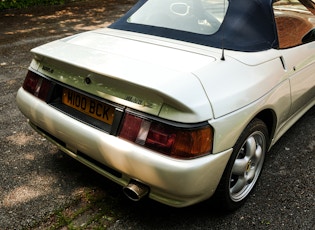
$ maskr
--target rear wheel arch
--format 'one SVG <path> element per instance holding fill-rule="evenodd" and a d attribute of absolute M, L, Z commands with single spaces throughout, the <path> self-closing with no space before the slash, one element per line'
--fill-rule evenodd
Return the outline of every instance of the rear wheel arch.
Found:
<path fill-rule="evenodd" d="M 257 114 L 254 119 L 257 118 L 264 122 L 267 128 L 268 132 L 269 140 L 268 147 L 269 147 L 273 138 L 275 132 L 276 126 L 277 117 L 275 112 L 271 109 L 265 109 Z"/>

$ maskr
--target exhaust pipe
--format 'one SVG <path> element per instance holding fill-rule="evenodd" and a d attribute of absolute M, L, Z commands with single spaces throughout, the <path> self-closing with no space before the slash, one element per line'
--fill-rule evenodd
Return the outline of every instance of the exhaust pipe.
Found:
<path fill-rule="evenodd" d="M 138 201 L 143 197 L 148 194 L 149 190 L 149 187 L 137 181 L 133 180 L 131 180 L 128 185 L 123 188 L 123 191 L 126 196 L 130 199 L 134 201 Z"/>

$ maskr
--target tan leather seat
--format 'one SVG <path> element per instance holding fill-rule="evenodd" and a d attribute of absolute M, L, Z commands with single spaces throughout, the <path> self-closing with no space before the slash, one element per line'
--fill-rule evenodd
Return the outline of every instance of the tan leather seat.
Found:
<path fill-rule="evenodd" d="M 293 47 L 302 44 L 302 39 L 306 33 L 310 31 L 313 27 L 313 25 L 306 19 L 293 15 L 277 15 L 275 19 L 276 19 L 277 30 L 278 34 L 279 44 L 279 48 L 284 48 Z"/>

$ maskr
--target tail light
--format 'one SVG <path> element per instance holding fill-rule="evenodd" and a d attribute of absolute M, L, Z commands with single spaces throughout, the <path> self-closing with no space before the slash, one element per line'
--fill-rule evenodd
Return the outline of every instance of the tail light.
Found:
<path fill-rule="evenodd" d="M 48 94 L 52 86 L 51 82 L 44 78 L 29 70 L 23 84 L 23 88 L 27 91 L 40 99 L 44 101 L 46 101 Z"/>
<path fill-rule="evenodd" d="M 201 127 L 189 128 L 181 128 L 162 123 L 162 122 L 153 121 L 133 115 L 134 114 L 126 113 L 124 118 L 119 136 L 120 137 L 146 147 L 153 150 L 172 157 L 186 159 L 198 157 L 210 153 L 212 149 L 213 132 L 211 127 L 207 125 Z"/>

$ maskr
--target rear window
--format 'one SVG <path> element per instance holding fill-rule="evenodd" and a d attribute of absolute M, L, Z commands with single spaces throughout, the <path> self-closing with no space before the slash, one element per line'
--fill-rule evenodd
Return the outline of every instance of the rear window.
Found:
<path fill-rule="evenodd" d="M 159 27 L 189 32 L 206 35 L 210 35 L 215 33 L 219 30 L 224 18 L 229 4 L 227 0 L 186 0 L 182 1 L 174 0 L 150 0 L 144 4 L 133 14 L 128 18 L 127 22 L 130 23 Z"/>

